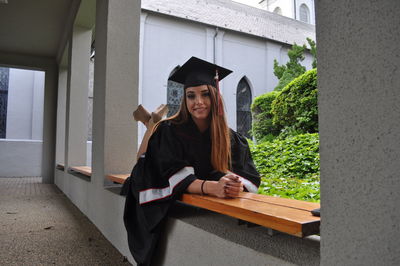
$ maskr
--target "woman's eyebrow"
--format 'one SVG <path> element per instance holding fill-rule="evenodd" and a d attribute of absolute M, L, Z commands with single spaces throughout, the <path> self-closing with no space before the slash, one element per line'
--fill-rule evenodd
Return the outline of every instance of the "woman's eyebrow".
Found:
<path fill-rule="evenodd" d="M 209 90 L 207 89 L 205 89 L 201 91 L 202 93 L 205 92 L 209 92 Z"/>

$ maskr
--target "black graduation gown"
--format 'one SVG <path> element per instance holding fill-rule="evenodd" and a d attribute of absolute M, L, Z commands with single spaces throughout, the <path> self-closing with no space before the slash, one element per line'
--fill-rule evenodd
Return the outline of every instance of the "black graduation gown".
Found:
<path fill-rule="evenodd" d="M 211 163 L 211 143 L 209 129 L 202 134 L 191 119 L 186 123 L 177 126 L 170 121 L 162 122 L 149 140 L 147 151 L 138 161 L 134 167 L 130 176 L 124 184 L 122 192 L 126 197 L 124 216 L 124 222 L 127 230 L 129 247 L 132 254 L 138 264 L 150 265 L 153 253 L 155 249 L 169 208 L 174 201 L 179 198 L 189 185 L 196 179 L 218 180 L 225 174 L 213 170 Z M 260 178 L 252 161 L 246 139 L 231 129 L 232 172 L 240 176 L 246 190 L 256 192 L 260 182 Z"/>

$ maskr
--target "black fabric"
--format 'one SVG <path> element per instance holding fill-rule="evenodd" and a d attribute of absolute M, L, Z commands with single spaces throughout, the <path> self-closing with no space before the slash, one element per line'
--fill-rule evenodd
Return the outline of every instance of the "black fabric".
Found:
<path fill-rule="evenodd" d="M 232 167 L 231 171 L 238 175 L 239 175 L 247 179 L 257 187 L 259 187 L 260 183 L 260 177 L 257 171 L 251 156 L 251 154 L 246 138 L 242 135 L 231 130 L 231 153 Z"/>
<path fill-rule="evenodd" d="M 201 133 L 190 119 L 187 123 L 180 125 L 173 124 L 169 121 L 162 122 L 149 140 L 148 148 L 144 157 L 139 159 L 132 171 L 131 175 L 124 184 L 122 194 L 126 195 L 126 200 L 124 214 L 124 221 L 128 236 L 128 242 L 130 250 L 137 263 L 143 265 L 150 265 L 169 208 L 174 201 L 179 198 L 189 185 L 196 179 L 218 180 L 225 174 L 213 170 L 211 163 L 211 142 L 209 130 Z M 232 171 L 251 181 L 254 185 L 258 187 L 260 179 L 252 161 L 246 139 L 242 136 L 231 130 L 232 155 Z M 169 186 L 169 178 L 183 168 L 188 166 L 194 168 L 194 174 L 188 174 L 180 183 L 176 185 L 171 195 L 153 201 L 140 204 L 140 192 L 153 188 L 164 188 Z"/>

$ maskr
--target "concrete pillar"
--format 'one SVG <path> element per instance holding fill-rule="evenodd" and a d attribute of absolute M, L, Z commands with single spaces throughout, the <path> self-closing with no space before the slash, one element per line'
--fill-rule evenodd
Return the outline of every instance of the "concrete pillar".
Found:
<path fill-rule="evenodd" d="M 130 173 L 136 156 L 137 148 L 137 123 L 132 120 L 132 112 L 138 103 L 139 44 L 140 14 L 140 1 L 124 0 L 98 0 L 96 4 L 96 48 L 94 78 L 93 128 L 92 168 L 93 172 L 92 181 L 99 187 L 103 187 L 105 183 L 105 173 Z"/>
<path fill-rule="evenodd" d="M 45 81 L 44 98 L 43 121 L 43 136 L 42 159 L 42 183 L 54 183 L 55 152 L 56 132 L 56 125 L 57 103 L 57 89 L 58 71 L 58 67 L 54 61 L 54 64 L 48 65 L 45 70 Z"/>
<path fill-rule="evenodd" d="M 64 164 L 65 148 L 65 127 L 66 105 L 66 92 L 67 88 L 68 70 L 66 67 L 60 67 L 59 71 L 58 88 L 57 114 L 57 126 L 56 133 L 57 131 L 56 137 L 57 135 L 56 142 L 56 163 Z"/>
<path fill-rule="evenodd" d="M 140 17 L 140 37 L 139 68 L 139 84 L 138 89 L 139 87 L 138 96 L 138 104 L 142 104 L 144 99 L 143 98 L 143 76 L 144 78 L 143 72 L 144 66 L 143 59 L 145 51 L 145 47 L 144 43 L 145 37 L 145 30 L 146 21 L 149 13 L 141 12 Z M 140 143 L 143 138 L 146 128 L 142 123 L 138 123 L 138 143 Z"/>
<path fill-rule="evenodd" d="M 88 97 L 89 75 L 89 67 L 91 40 L 91 31 L 90 29 L 74 26 L 69 47 L 69 67 L 66 97 L 65 144 L 65 167 L 73 166 L 86 165 L 86 153 L 87 131 L 87 115 Z"/>
<path fill-rule="evenodd" d="M 316 2 L 317 26 L 319 110 L 321 173 L 321 204 L 322 208 L 321 241 L 321 265 L 400 265 L 400 213 L 399 209 L 400 199 L 400 84 L 400 1 L 395 0 L 381 1 L 368 0 L 348 1 L 335 1 L 321 0 Z"/>

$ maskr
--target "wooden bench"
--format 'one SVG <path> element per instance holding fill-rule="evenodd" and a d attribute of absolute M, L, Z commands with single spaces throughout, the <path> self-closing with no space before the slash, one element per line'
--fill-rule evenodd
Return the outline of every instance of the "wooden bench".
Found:
<path fill-rule="evenodd" d="M 216 212 L 269 228 L 277 231 L 282 232 L 299 237 L 303 237 L 319 233 L 320 218 L 312 215 L 310 211 L 320 207 L 320 204 L 290 199 L 269 196 L 245 192 L 242 192 L 237 198 L 231 199 L 223 199 L 215 197 L 192 194 L 183 194 L 181 201 L 184 203 Z M 68 168 L 69 172 L 86 176 L 90 178 L 92 174 L 91 167 L 87 166 L 73 166 Z M 130 176 L 127 174 L 110 174 L 106 177 L 115 183 L 122 184 Z"/>
<path fill-rule="evenodd" d="M 56 165 L 56 169 L 63 171 L 65 170 L 65 165 L 63 164 L 57 163 Z"/>
<path fill-rule="evenodd" d="M 67 170 L 73 174 L 75 173 L 80 174 L 86 176 L 90 178 L 92 174 L 92 172 L 91 167 L 87 166 L 72 166 L 68 168 L 69 169 Z"/>
<path fill-rule="evenodd" d="M 320 218 L 312 215 L 310 211 L 320 207 L 320 204 L 276 197 L 244 192 L 237 198 L 231 199 L 222 199 L 210 196 L 206 196 L 194 194 L 183 194 L 181 201 L 187 204 L 199 207 L 226 215 L 282 232 L 299 237 L 303 237 L 319 233 L 320 222 Z M 115 175 L 111 174 L 106 177 L 116 183 L 123 183 L 130 175 Z"/>

